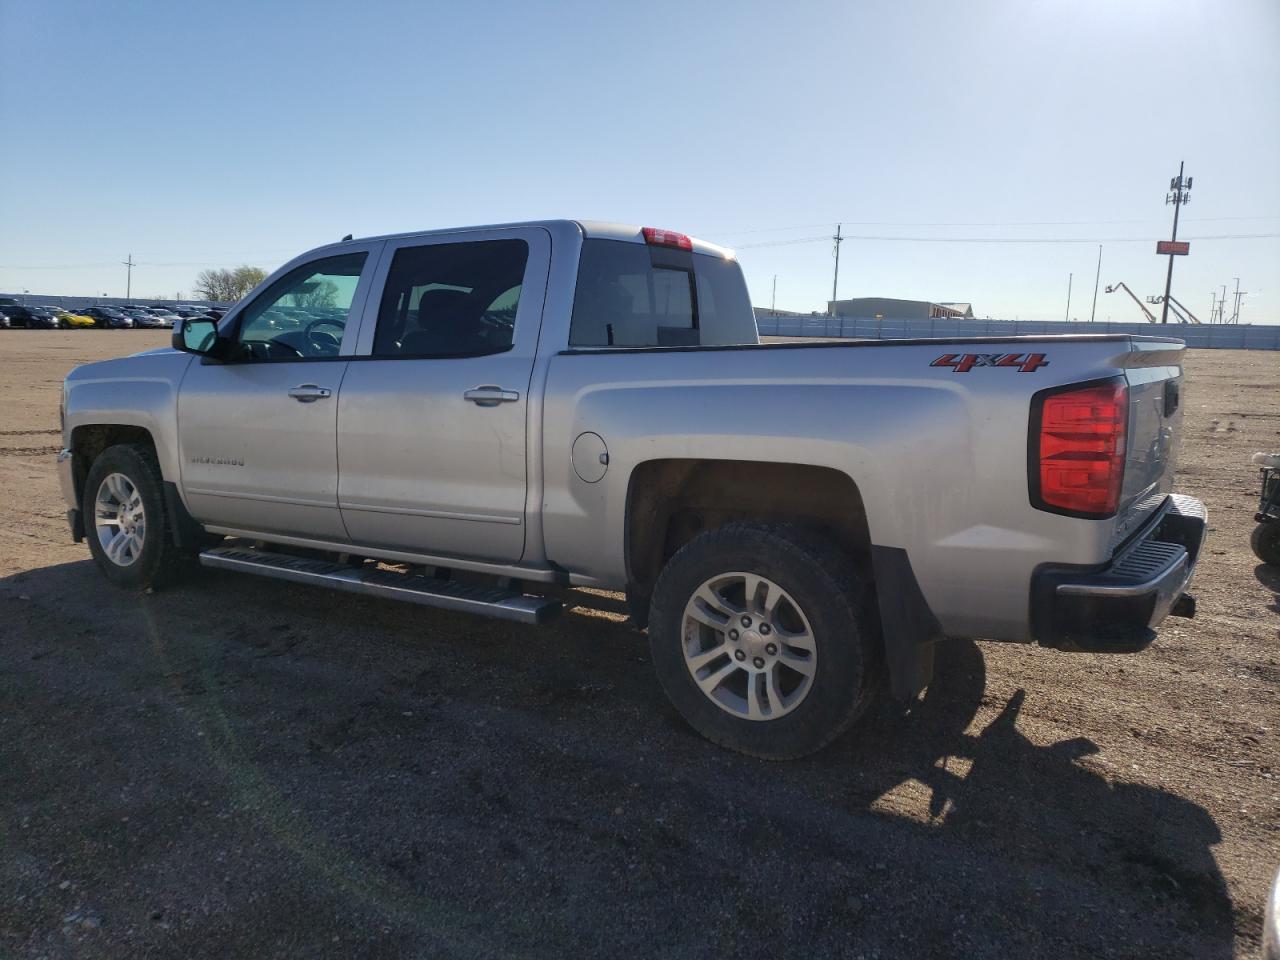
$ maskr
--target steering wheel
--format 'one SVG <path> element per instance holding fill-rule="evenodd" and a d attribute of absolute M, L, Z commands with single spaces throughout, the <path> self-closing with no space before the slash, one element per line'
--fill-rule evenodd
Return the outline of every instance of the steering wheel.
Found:
<path fill-rule="evenodd" d="M 308 347 L 313 350 L 315 355 L 332 355 L 337 353 L 340 348 L 342 334 L 345 330 L 345 322 L 334 319 L 321 318 L 310 322 L 305 327 L 304 333 Z M 316 329 L 325 325 L 336 327 L 339 332 L 336 336 L 332 333 Z"/>

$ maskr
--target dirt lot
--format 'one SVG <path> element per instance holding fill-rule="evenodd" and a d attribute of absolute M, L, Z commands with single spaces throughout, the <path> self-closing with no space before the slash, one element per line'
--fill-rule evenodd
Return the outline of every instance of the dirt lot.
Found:
<path fill-rule="evenodd" d="M 616 598 L 589 595 L 554 628 L 529 628 L 208 571 L 183 588 L 146 596 L 111 589 L 68 535 L 54 472 L 58 383 L 71 365 L 164 343 L 161 333 L 0 331 L 0 488 L 8 491 L 0 527 L 0 955 L 19 957 L 787 956 L 798 957 L 1218 957 L 1255 955 L 1268 876 L 1280 863 L 1280 576 L 1257 565 L 1246 546 L 1256 497 L 1251 451 L 1280 448 L 1280 354 L 1208 351 L 1191 354 L 1181 488 L 1207 500 L 1213 527 L 1198 578 L 1199 618 L 1174 622 L 1148 652 L 1109 658 L 967 642 L 947 645 L 934 687 L 913 711 L 884 708 L 828 751 L 806 761 L 771 766 L 727 753 L 697 738 L 672 714 L 648 668 L 645 638 L 625 626 Z"/>

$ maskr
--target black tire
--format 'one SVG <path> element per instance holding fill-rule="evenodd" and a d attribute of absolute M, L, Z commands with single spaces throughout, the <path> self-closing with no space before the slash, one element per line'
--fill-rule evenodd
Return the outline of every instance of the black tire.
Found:
<path fill-rule="evenodd" d="M 1280 521 L 1269 521 L 1258 524 L 1251 533 L 1251 548 L 1260 561 L 1269 565 L 1280 566 Z"/>
<path fill-rule="evenodd" d="M 655 585 L 649 620 L 651 654 L 659 680 L 678 713 L 700 734 L 721 746 L 762 759 L 783 760 L 807 756 L 832 742 L 866 711 L 879 687 L 881 656 L 878 623 L 870 586 L 857 577 L 851 559 L 827 539 L 791 524 L 736 522 L 690 539 L 668 562 Z M 810 622 L 816 653 L 816 669 L 808 692 L 793 709 L 773 719 L 748 719 L 721 708 L 695 682 L 684 655 L 684 610 L 692 595 L 708 580 L 730 572 L 752 573 L 770 579 L 789 594 Z"/>
<path fill-rule="evenodd" d="M 91 464 L 82 493 L 82 508 L 86 537 L 94 560 L 106 578 L 122 588 L 139 589 L 162 586 L 175 581 L 192 567 L 195 553 L 178 548 L 173 541 L 171 520 L 164 497 L 162 475 L 153 450 L 149 445 L 129 443 L 109 447 Z M 129 565 L 121 565 L 107 556 L 96 529 L 96 499 L 104 480 L 112 474 L 123 474 L 138 492 L 145 517 L 142 549 Z"/>

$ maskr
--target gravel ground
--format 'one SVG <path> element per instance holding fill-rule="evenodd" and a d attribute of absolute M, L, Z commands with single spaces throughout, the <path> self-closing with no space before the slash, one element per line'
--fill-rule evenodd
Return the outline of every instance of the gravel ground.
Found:
<path fill-rule="evenodd" d="M 911 711 L 886 706 L 830 749 L 805 761 L 771 765 L 729 754 L 700 740 L 672 713 L 650 672 L 644 638 L 626 627 L 617 595 L 576 591 L 571 611 L 553 628 L 529 628 L 207 570 L 183 588 L 145 596 L 111 589 L 67 533 L 53 465 L 58 383 L 73 364 L 164 343 L 162 334 L 106 331 L 0 332 L 0 489 L 8 490 L 0 540 L 0 955 L 18 957 L 949 957 L 1254 957 L 1268 877 L 1280 863 L 1280 575 L 1257 565 L 1248 548 L 1257 477 L 1246 461 L 1253 449 L 1280 449 L 1280 355 L 1221 351 L 1191 353 L 1180 488 L 1207 500 L 1213 527 L 1197 579 L 1198 619 L 1173 622 L 1148 652 L 1113 658 L 957 641 L 942 650 L 936 683 Z"/>

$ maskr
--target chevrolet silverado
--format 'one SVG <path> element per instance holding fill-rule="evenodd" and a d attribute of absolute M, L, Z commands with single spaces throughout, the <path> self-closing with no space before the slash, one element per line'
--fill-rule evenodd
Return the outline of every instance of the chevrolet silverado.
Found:
<path fill-rule="evenodd" d="M 672 231 L 592 222 L 549 221 L 346 240 L 305 253 L 277 271 L 219 320 L 188 318 L 174 324 L 172 347 L 76 368 L 64 382 L 59 472 L 75 540 L 86 539 L 101 572 L 123 588 L 147 588 L 200 565 L 533 623 L 555 616 L 566 586 L 623 590 L 636 625 L 647 629 L 656 675 L 680 715 L 711 741 L 761 757 L 783 759 L 816 751 L 851 725 L 882 685 L 909 699 L 930 682 L 935 645 L 946 637 L 974 637 L 1076 651 L 1133 652 L 1148 645 L 1164 617 L 1194 613 L 1187 588 L 1206 529 L 1202 504 L 1171 492 L 1182 414 L 1181 341 L 1146 336 L 1081 336 L 760 344 L 741 269 L 729 251 Z"/>

